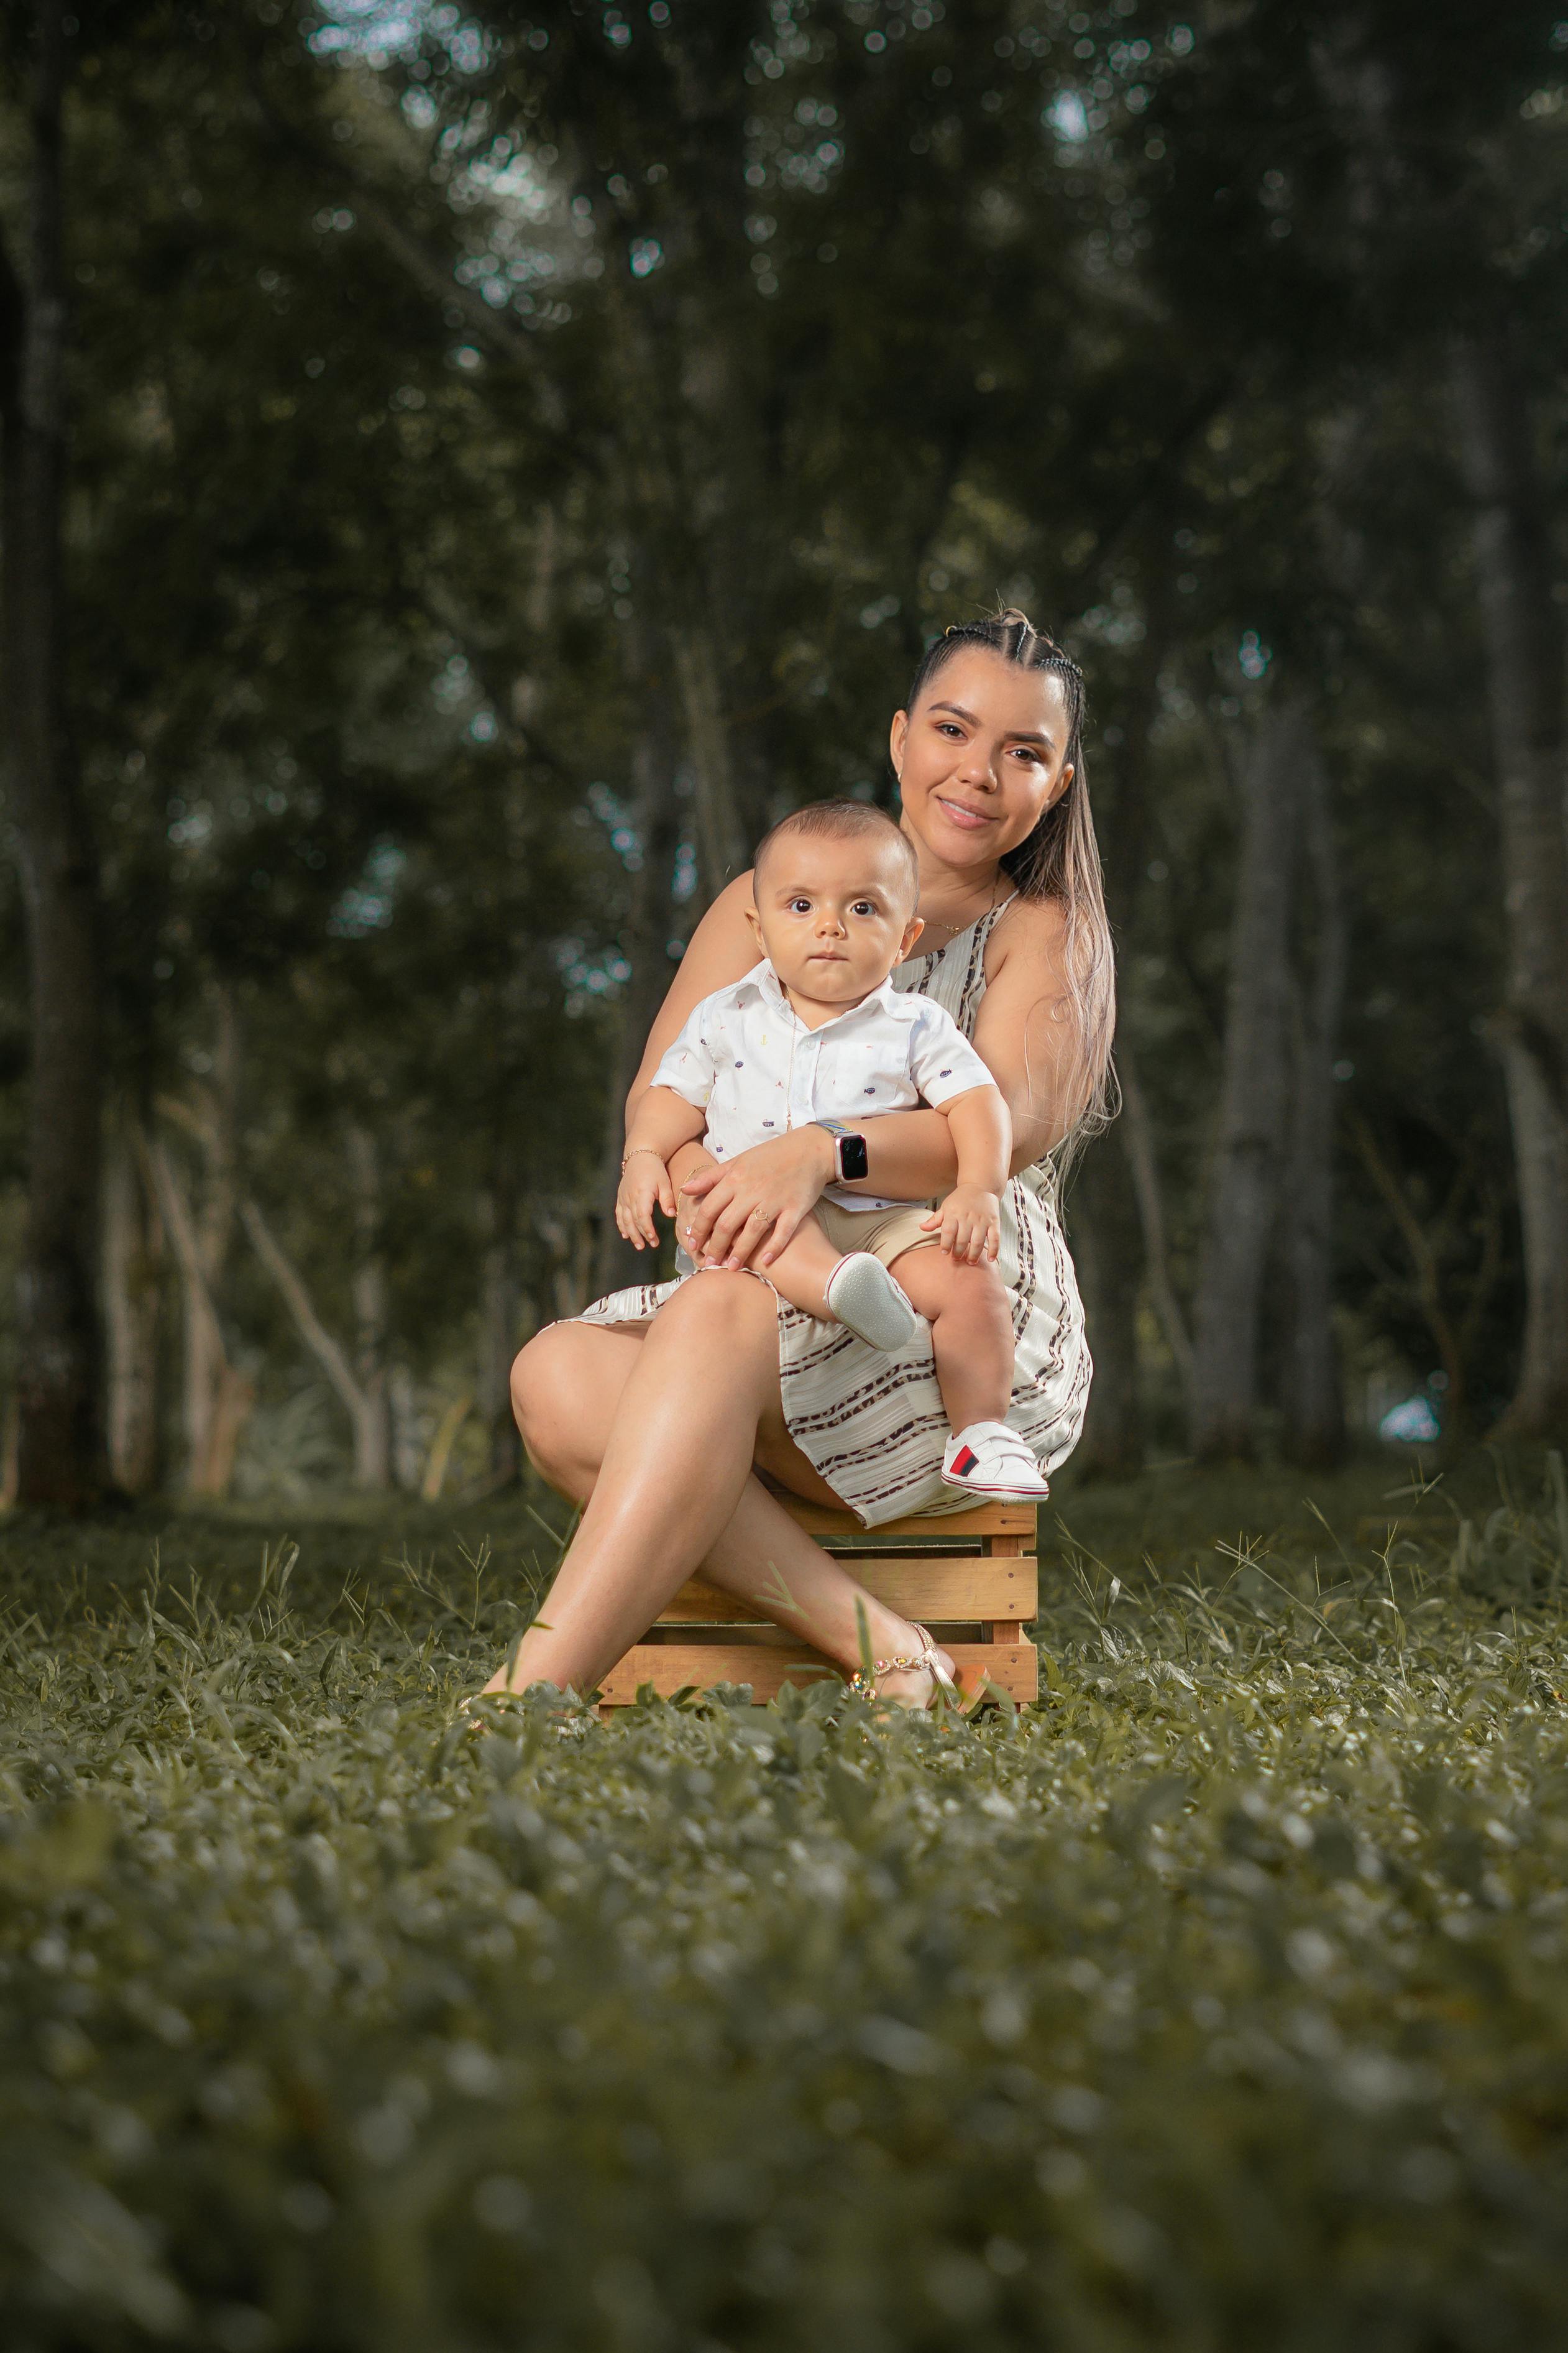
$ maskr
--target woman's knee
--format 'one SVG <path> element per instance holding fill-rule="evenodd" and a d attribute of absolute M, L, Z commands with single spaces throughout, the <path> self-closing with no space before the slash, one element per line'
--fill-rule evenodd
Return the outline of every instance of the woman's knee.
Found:
<path fill-rule="evenodd" d="M 666 1339 L 678 1333 L 722 1340 L 727 1348 L 744 1345 L 748 1335 L 756 1338 L 759 1355 L 776 1352 L 777 1296 L 766 1282 L 746 1271 L 704 1270 L 684 1283 L 661 1309 L 658 1320 Z"/>
<path fill-rule="evenodd" d="M 583 1345 L 584 1327 L 560 1323 L 539 1333 L 518 1353 L 510 1371 L 510 1394 L 514 1418 L 531 1460 L 552 1482 L 571 1484 L 589 1463 L 587 1441 L 598 1422 L 590 1407 L 596 1388 L 602 1397 L 602 1386 L 592 1382 Z"/>

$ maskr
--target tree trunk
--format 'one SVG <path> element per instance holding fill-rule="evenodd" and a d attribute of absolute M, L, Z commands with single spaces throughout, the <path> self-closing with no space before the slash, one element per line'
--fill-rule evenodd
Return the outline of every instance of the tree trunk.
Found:
<path fill-rule="evenodd" d="M 212 1077 L 189 1102 L 174 1097 L 159 1098 L 159 1113 L 194 1143 L 201 1155 L 201 1180 L 187 1191 L 174 1161 L 162 1143 L 153 1148 L 149 1171 L 180 1271 L 183 1300 L 182 1419 L 185 1449 L 183 1487 L 191 1496 L 219 1497 L 227 1493 L 239 1431 L 256 1399 L 253 1385 L 229 1360 L 219 1309 L 233 1239 L 238 1198 L 238 1135 L 241 1044 L 233 997 L 220 989 L 213 997 Z"/>
<path fill-rule="evenodd" d="M 62 722 L 60 528 L 64 456 L 63 360 L 66 308 L 62 268 L 62 104 L 66 16 L 59 0 L 39 0 L 32 14 L 37 58 L 31 101 L 27 252 L 21 272 L 0 251 L 0 738 L 4 787 L 17 841 L 26 927 L 31 1000 L 31 1069 L 27 1124 L 27 1210 L 18 1284 L 17 1501 L 87 1508 L 108 1484 L 100 1397 L 99 1220 L 101 1107 L 99 877 L 90 825 Z"/>
<path fill-rule="evenodd" d="M 1242 776 L 1243 828 L 1233 919 L 1221 1088 L 1206 1233 L 1194 1316 L 1192 1441 L 1194 1453 L 1209 1459 L 1246 1456 L 1252 1449 L 1258 1384 L 1258 1329 L 1263 1283 L 1276 1213 L 1286 1093 L 1285 1060 L 1289 974 L 1289 925 L 1299 830 L 1298 802 L 1304 723 L 1298 708 L 1278 702 L 1261 716 L 1245 759 Z"/>
<path fill-rule="evenodd" d="M 1138 1207 L 1145 1265 L 1153 1308 L 1186 1398 L 1190 1400 L 1193 1364 L 1193 1345 L 1171 1274 L 1163 1195 L 1150 1113 L 1130 1049 L 1123 1045 L 1118 1052 L 1118 1071 L 1122 1097 L 1119 1130 Z"/>
<path fill-rule="evenodd" d="M 419 1492 L 426 1460 L 417 1388 L 410 1367 L 400 1360 L 390 1366 L 387 1377 L 387 1394 L 390 1461 L 393 1479 L 398 1488 L 408 1493 Z"/>
<path fill-rule="evenodd" d="M 248 1197 L 240 1203 L 240 1219 L 259 1259 L 278 1287 L 301 1338 L 325 1375 L 350 1418 L 356 1480 L 362 1464 L 374 1457 L 375 1441 L 373 1427 L 379 1406 L 363 1392 L 347 1354 L 321 1322 L 303 1280 L 276 1240 L 259 1206 Z M 379 1400 L 381 1426 L 385 1427 L 385 1397 Z"/>
<path fill-rule="evenodd" d="M 183 1419 L 185 1456 L 183 1483 L 186 1494 L 218 1498 L 228 1491 L 238 1434 L 256 1398 L 249 1378 L 230 1364 L 207 1268 L 203 1229 L 166 1146 L 160 1139 L 151 1145 L 147 1163 L 163 1223 L 180 1273 L 183 1306 Z"/>
<path fill-rule="evenodd" d="M 1132 1477 L 1142 1468 L 1143 1431 L 1139 1389 L 1137 1317 L 1142 1251 L 1138 1204 L 1126 1155 L 1116 1135 L 1100 1138 L 1089 1149 L 1069 1188 L 1069 1219 L 1073 1254 L 1080 1282 L 1094 1368 L 1085 1427 L 1074 1459 L 1085 1473 L 1105 1477 Z"/>
<path fill-rule="evenodd" d="M 705 624 L 693 624 L 671 629 L 670 641 L 694 787 L 696 841 L 700 898 L 705 907 L 749 863 L 740 819 L 727 713 L 712 632 Z"/>
<path fill-rule="evenodd" d="M 386 1270 L 381 1238 L 381 1187 L 379 1163 L 374 1138 L 367 1130 L 354 1124 L 347 1132 L 347 1158 L 353 1195 L 354 1254 L 351 1285 L 355 1322 L 354 1364 L 360 1403 L 354 1417 L 354 1485 L 368 1491 L 384 1491 L 390 1482 L 390 1419 L 386 1371 L 387 1313 Z"/>
<path fill-rule="evenodd" d="M 1564 812 L 1564 666 L 1560 617 L 1552 599 L 1554 571 L 1547 490 L 1535 455 L 1530 406 L 1512 328 L 1500 323 L 1488 339 L 1460 345 L 1453 367 L 1461 454 L 1474 512 L 1473 532 L 1498 795 L 1507 948 L 1502 1049 L 1512 1127 L 1523 1239 L 1527 1304 L 1518 1384 L 1502 1426 L 1512 1435 L 1554 1437 L 1568 1428 L 1568 852 Z"/>
<path fill-rule="evenodd" d="M 681 828 L 672 742 L 655 689 L 648 690 L 647 717 L 632 754 L 637 795 L 635 822 L 642 861 L 631 879 L 630 906 L 621 948 L 632 970 L 621 1001 L 617 1054 L 610 1073 L 600 1195 L 601 1210 L 595 1281 L 598 1293 L 649 1278 L 649 1259 L 623 1240 L 616 1227 L 612 1210 L 625 1144 L 625 1103 L 673 971 L 668 948 L 675 917 L 671 892 Z"/>
<path fill-rule="evenodd" d="M 481 1221 L 487 1238 L 481 1259 L 479 1311 L 479 1361 L 475 1399 L 484 1432 L 489 1473 L 499 1484 L 519 1475 L 521 1464 L 521 1445 L 510 1404 L 510 1367 L 525 1336 L 520 1280 L 515 1198 L 510 1187 L 497 1185 L 481 1197 Z"/>
<path fill-rule="evenodd" d="M 1342 1393 L 1332 1322 L 1333 1276 L 1334 1060 L 1343 999 L 1347 955 L 1347 929 L 1326 772 L 1314 743 L 1306 747 L 1301 774 L 1304 849 L 1313 891 L 1315 957 L 1307 983 L 1292 992 L 1291 1096 L 1286 1189 L 1288 1225 L 1285 1246 L 1290 1319 L 1284 1378 L 1285 1451 L 1306 1467 L 1331 1467 L 1343 1458 L 1346 1445 Z"/>
<path fill-rule="evenodd" d="M 1145 1446 L 1139 1376 L 1138 1313 L 1144 1272 L 1152 1274 L 1136 1166 L 1124 1129 L 1091 1146 L 1073 1189 L 1075 1253 L 1083 1277 L 1087 1326 L 1094 1362 L 1094 1376 L 1077 1459 L 1085 1471 L 1124 1477 L 1141 1469 Z M 1133 933 L 1145 879 L 1152 734 L 1160 707 L 1160 679 L 1170 633 L 1173 591 L 1164 532 L 1153 533 L 1149 551 L 1145 634 L 1123 722 L 1124 741 L 1107 834 L 1105 881 L 1108 911 L 1122 956 Z M 1126 1052 L 1124 997 L 1118 1026 L 1118 1062 Z"/>
<path fill-rule="evenodd" d="M 133 1151 L 132 1138 L 122 1124 L 117 1131 L 108 1157 L 103 1197 L 103 1290 L 107 1342 L 109 1455 L 115 1485 L 128 1496 L 142 1496 L 156 1488 L 159 1474 L 158 1345 L 162 1303 L 163 1228 L 142 1175 L 144 1154 Z"/>

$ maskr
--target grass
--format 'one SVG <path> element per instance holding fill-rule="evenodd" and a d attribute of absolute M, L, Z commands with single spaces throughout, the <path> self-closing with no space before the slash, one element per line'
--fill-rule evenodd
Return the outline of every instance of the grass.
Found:
<path fill-rule="evenodd" d="M 0 1525 L 0 2308 L 7 2353 L 152 2345 L 467 2353 L 504 2347 L 668 2353 L 1035 2346 L 1092 2353 L 1540 2348 L 1568 2327 L 1568 1504 L 1560 1465 L 1514 1472 L 1505 1499 L 1483 1461 L 1402 1497 L 1384 1463 L 1318 1485 L 1319 1518 L 1290 1479 L 1156 1472 L 1125 1489 L 1069 1492 L 1047 1536 L 1047 1700 L 979 1726 L 879 1718 L 837 1690 L 756 1712 L 728 1699 L 634 1710 L 563 1740 L 541 1715 L 460 1738 L 448 1710 L 500 1651 L 548 1570 L 549 1542 L 522 1507 L 312 1525 L 267 1549 L 237 1516 L 68 1529 Z"/>

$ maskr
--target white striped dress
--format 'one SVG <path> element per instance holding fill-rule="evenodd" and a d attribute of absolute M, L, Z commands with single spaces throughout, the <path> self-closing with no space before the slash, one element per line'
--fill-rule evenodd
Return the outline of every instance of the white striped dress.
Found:
<path fill-rule="evenodd" d="M 781 1389 L 784 1417 L 792 1437 L 835 1493 L 869 1527 L 900 1516 L 968 1509 L 973 1499 L 942 1482 L 939 1472 L 948 1432 L 924 1321 L 909 1348 L 897 1358 L 879 1354 L 837 1324 L 818 1321 L 782 1301 L 778 1309 Z M 1082 1309 L 1058 1211 L 1056 1169 L 1048 1159 L 1013 1176 L 1003 1198 L 999 1270 L 1011 1298 L 1016 1358 L 1007 1422 L 1022 1435 L 1047 1474 L 1069 1454 L 1080 1432 L 1091 1372 Z M 984 993 L 985 945 L 1006 901 L 940 949 L 898 967 L 895 986 L 920 991 L 945 1008 L 971 1038 Z M 633 1285 L 592 1303 L 579 1320 L 614 1325 L 644 1324 L 689 1275 L 660 1285 Z"/>

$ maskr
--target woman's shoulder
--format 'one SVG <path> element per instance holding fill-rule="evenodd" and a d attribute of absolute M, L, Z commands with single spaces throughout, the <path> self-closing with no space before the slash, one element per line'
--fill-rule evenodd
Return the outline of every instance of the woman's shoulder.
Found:
<path fill-rule="evenodd" d="M 1055 898 L 1036 898 L 1017 892 L 1000 909 L 986 943 L 986 968 L 992 977 L 1008 959 L 1058 961 L 1065 950 L 1068 934 L 1067 910 Z"/>
<path fill-rule="evenodd" d="M 727 884 L 703 913 L 688 944 L 681 964 L 682 974 L 700 984 L 704 996 L 738 980 L 754 966 L 760 955 L 746 915 L 752 904 L 752 876 L 749 870 Z"/>

